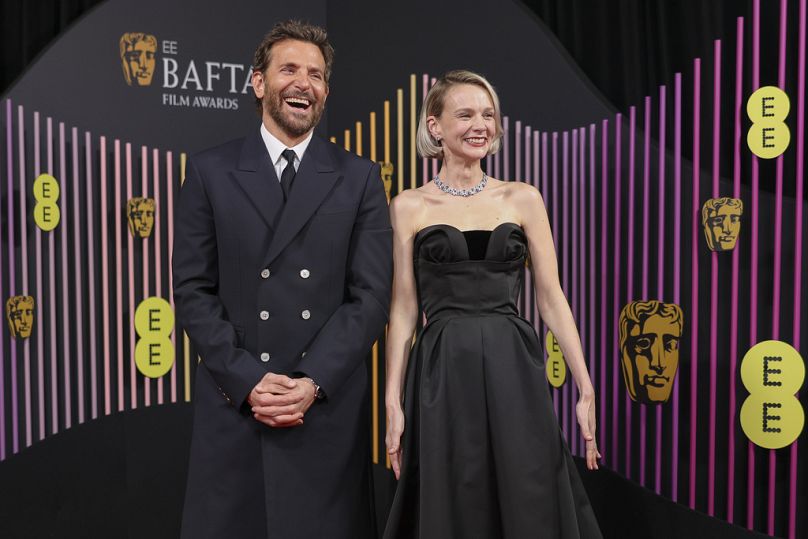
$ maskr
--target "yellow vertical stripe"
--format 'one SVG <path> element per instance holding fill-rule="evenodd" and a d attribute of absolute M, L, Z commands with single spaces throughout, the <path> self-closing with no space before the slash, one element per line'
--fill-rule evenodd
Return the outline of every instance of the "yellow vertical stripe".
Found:
<path fill-rule="evenodd" d="M 387 99 L 384 102 L 384 162 L 391 162 L 390 149 L 390 103 Z"/>
<path fill-rule="evenodd" d="M 416 93 L 416 75 L 411 73 L 410 80 L 410 170 L 411 188 L 417 188 L 416 169 Z"/>
<path fill-rule="evenodd" d="M 356 153 L 359 157 L 363 155 L 362 134 L 362 123 L 358 121 L 356 123 Z"/>
<path fill-rule="evenodd" d="M 396 165 L 397 171 L 398 189 L 397 193 L 403 192 L 404 187 L 403 182 L 404 178 L 403 171 L 403 132 L 403 89 L 397 89 L 397 161 Z"/>
<path fill-rule="evenodd" d="M 344 129 L 344 148 L 347 152 L 351 150 L 351 134 L 350 130 L 346 129 L 345 131 Z"/>
<path fill-rule="evenodd" d="M 370 112 L 369 125 L 370 152 L 370 157 L 371 161 L 376 162 L 377 158 L 376 153 L 376 112 Z"/>

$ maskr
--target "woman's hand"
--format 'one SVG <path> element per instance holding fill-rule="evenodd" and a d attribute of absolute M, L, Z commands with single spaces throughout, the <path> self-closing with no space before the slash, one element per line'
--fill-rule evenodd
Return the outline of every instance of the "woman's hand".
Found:
<path fill-rule="evenodd" d="M 598 469 L 598 465 L 597 460 L 602 457 L 597 448 L 597 444 L 595 436 L 596 430 L 596 417 L 594 391 L 590 390 L 581 392 L 576 408 L 577 419 L 585 441 L 587 468 L 591 470 Z"/>
<path fill-rule="evenodd" d="M 401 468 L 401 457 L 402 453 L 401 446 L 401 437 L 404 429 L 405 421 L 404 415 L 400 405 L 397 403 L 387 405 L 387 429 L 385 442 L 390 460 L 396 479 L 399 479 Z"/>

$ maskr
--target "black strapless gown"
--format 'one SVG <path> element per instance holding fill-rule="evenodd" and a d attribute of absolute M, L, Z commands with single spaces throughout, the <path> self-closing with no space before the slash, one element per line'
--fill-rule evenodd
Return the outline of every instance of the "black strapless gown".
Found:
<path fill-rule="evenodd" d="M 408 363 L 404 394 L 405 429 L 402 442 L 403 456 L 402 472 L 384 535 L 384 539 L 461 539 L 598 538 L 602 537 L 576 468 L 558 427 L 547 382 L 542 350 L 534 327 L 518 315 L 516 304 L 528 250 L 524 231 L 514 223 L 503 223 L 491 232 L 463 232 L 449 225 L 432 225 L 416 234 L 414 249 L 415 274 L 420 304 L 429 321 L 418 335 Z"/>

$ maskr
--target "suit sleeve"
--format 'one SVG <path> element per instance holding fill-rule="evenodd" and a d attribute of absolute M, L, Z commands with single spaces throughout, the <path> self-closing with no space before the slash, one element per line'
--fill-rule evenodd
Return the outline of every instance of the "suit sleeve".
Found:
<path fill-rule="evenodd" d="M 219 281 L 218 262 L 218 251 L 214 213 L 203 180 L 194 164 L 188 160 L 186 178 L 180 193 L 176 215 L 173 260 L 174 297 L 179 321 L 202 359 L 203 364 L 208 370 L 224 395 L 238 408 L 243 404 L 250 392 L 261 379 L 266 372 L 248 351 L 237 347 L 237 339 L 234 327 L 227 319 L 224 308 L 218 296 Z"/>
<path fill-rule="evenodd" d="M 300 364 L 299 371 L 315 380 L 328 396 L 333 396 L 353 372 L 362 364 L 375 340 L 381 335 L 388 317 L 392 282 L 392 233 L 387 202 L 378 165 L 373 165 L 366 179 L 363 196 L 352 232 L 346 272 L 346 298 L 318 334 Z"/>

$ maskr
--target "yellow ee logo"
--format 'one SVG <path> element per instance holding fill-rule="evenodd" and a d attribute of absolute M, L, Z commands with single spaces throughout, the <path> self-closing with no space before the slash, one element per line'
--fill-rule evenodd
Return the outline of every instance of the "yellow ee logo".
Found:
<path fill-rule="evenodd" d="M 743 358 L 741 369 L 741 377 L 744 385 L 750 394 L 741 406 L 740 419 L 744 432 L 753 443 L 764 448 L 776 449 L 788 446 L 795 441 L 803 429 L 805 417 L 803 408 L 795 395 L 802 385 L 805 377 L 805 365 L 798 351 L 788 344 L 783 342 L 770 340 L 759 343 L 750 349 Z"/>
<path fill-rule="evenodd" d="M 558 343 L 552 332 L 548 331 L 546 335 L 546 339 L 545 343 L 548 354 L 546 373 L 548 379 L 552 386 L 558 388 L 564 384 L 566 377 L 566 364 L 562 352 Z"/>
<path fill-rule="evenodd" d="M 135 329 L 140 338 L 136 345 L 135 352 L 135 360 L 138 370 L 145 376 L 152 378 L 158 378 L 168 373 L 174 362 L 175 353 L 170 337 L 174 327 L 174 314 L 169 303 L 164 299 L 157 297 L 151 297 L 142 301 L 137 308 L 135 314 Z"/>
<path fill-rule="evenodd" d="M 747 143 L 751 151 L 760 158 L 769 159 L 777 157 L 786 150 L 790 142 L 790 130 L 784 122 L 790 110 L 790 103 L 787 94 L 779 88 L 774 86 L 766 86 L 758 89 L 752 94 L 747 102 L 747 114 L 753 123 L 747 134 Z"/>
<path fill-rule="evenodd" d="M 57 226 L 60 220 L 60 210 L 57 203 L 60 193 L 59 184 L 53 176 L 48 174 L 41 174 L 36 179 L 33 185 L 33 195 L 37 203 L 34 208 L 34 219 L 37 226 L 44 231 L 51 231 Z"/>

